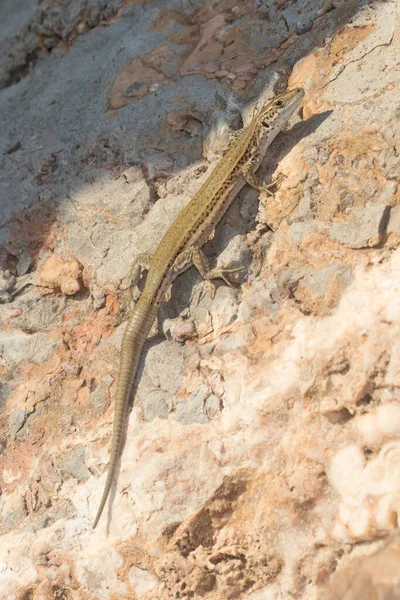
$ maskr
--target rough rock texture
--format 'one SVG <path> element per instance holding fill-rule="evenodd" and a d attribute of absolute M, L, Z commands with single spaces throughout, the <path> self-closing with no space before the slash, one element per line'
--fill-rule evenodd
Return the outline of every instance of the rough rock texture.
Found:
<path fill-rule="evenodd" d="M 326 600 L 357 600 L 361 599 L 368 600 L 398 600 L 400 596 L 399 576 L 400 544 L 399 535 L 383 546 L 375 553 L 368 557 L 364 556 L 355 558 L 351 561 L 348 567 L 333 576 L 329 592 L 324 590 L 320 598 Z M 357 556 L 357 549 L 353 553 Z"/>
<path fill-rule="evenodd" d="M 27 2 L 2 0 L 0 32 L 0 151 L 0 590 L 4 600 L 97 599 L 163 600 L 201 598 L 208 600 L 369 599 L 398 597 L 398 537 L 400 502 L 400 148 L 400 15 L 397 1 L 374 2 L 329 0 L 252 1 L 163 0 Z M 132 301 L 125 278 L 135 254 L 154 249 L 168 224 L 210 173 L 232 130 L 250 117 L 254 102 L 286 87 L 303 86 L 307 92 L 302 113 L 274 143 L 262 172 L 266 179 L 278 169 L 287 176 L 274 198 L 245 187 L 205 248 L 212 262 L 247 266 L 232 289 L 220 283 L 212 300 L 194 268 L 178 278 L 143 353 L 116 486 L 97 530 L 91 528 L 103 487 L 108 460 L 120 342 Z"/>

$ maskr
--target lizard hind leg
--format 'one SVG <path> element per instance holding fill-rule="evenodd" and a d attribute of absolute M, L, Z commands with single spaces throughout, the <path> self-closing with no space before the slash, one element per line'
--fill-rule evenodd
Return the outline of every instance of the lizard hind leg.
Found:
<path fill-rule="evenodd" d="M 215 287 L 211 280 L 219 278 L 224 280 L 227 285 L 232 286 L 232 283 L 228 276 L 231 273 L 237 272 L 245 268 L 244 267 L 230 268 L 230 265 L 225 265 L 211 269 L 210 268 L 208 259 L 202 250 L 196 246 L 191 246 L 183 251 L 176 259 L 173 268 L 176 271 L 180 272 L 191 263 L 195 266 L 202 278 L 207 282 L 210 289 L 210 294 L 213 298 L 215 294 Z"/>
<path fill-rule="evenodd" d="M 243 270 L 245 267 L 230 268 L 230 264 L 224 265 L 211 269 L 210 269 L 208 260 L 206 256 L 199 247 L 193 247 L 192 252 L 192 257 L 193 263 L 196 268 L 205 281 L 207 281 L 210 288 L 210 294 L 213 298 L 215 294 L 215 286 L 211 280 L 219 278 L 223 280 L 227 285 L 232 286 L 232 282 L 229 278 L 229 274 Z"/>

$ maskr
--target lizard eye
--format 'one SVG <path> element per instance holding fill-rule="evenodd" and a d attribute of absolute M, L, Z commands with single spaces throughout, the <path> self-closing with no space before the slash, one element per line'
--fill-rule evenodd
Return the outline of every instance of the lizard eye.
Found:
<path fill-rule="evenodd" d="M 277 100 L 276 102 L 276 106 L 279 107 L 281 107 L 283 105 L 283 101 L 281 100 Z"/>

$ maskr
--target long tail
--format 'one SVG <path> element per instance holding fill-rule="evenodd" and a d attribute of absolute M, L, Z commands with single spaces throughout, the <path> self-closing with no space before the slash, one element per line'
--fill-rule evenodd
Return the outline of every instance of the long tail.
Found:
<path fill-rule="evenodd" d="M 97 525 L 111 489 L 113 478 L 121 447 L 123 430 L 126 419 L 128 404 L 142 349 L 157 314 L 157 307 L 145 301 L 140 298 L 130 316 L 122 339 L 120 363 L 118 384 L 115 402 L 115 411 L 111 449 L 106 481 L 97 514 L 93 526 L 93 530 Z"/>

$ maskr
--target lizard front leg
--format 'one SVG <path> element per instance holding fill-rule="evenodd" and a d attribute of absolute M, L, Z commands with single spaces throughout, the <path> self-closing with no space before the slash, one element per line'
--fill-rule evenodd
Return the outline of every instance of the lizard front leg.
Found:
<path fill-rule="evenodd" d="M 274 195 L 271 189 L 275 187 L 278 187 L 285 177 L 283 174 L 279 174 L 275 180 L 268 184 L 259 180 L 259 179 L 255 174 L 253 161 L 250 161 L 242 167 L 242 174 L 246 182 L 252 187 L 260 191 L 267 191 L 269 195 L 273 196 Z"/>

